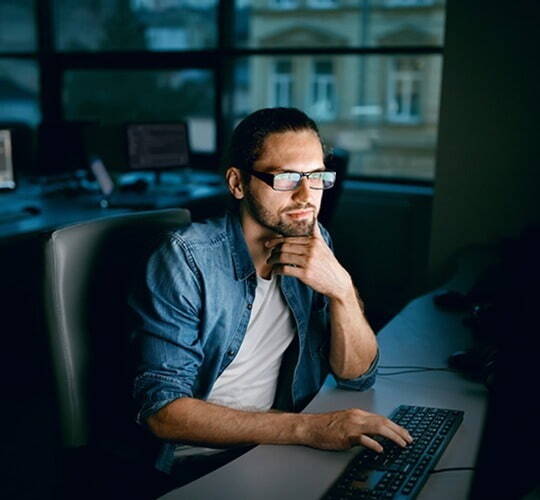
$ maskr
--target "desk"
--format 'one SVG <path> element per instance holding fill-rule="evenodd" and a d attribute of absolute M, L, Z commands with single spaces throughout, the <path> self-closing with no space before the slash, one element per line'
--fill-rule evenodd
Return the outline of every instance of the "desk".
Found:
<path fill-rule="evenodd" d="M 14 193 L 3 193 L 0 197 L 0 239 L 4 240 L 22 237 L 53 230 L 66 225 L 116 214 L 132 211 L 128 208 L 101 208 L 97 188 L 86 191 L 46 196 L 44 187 L 23 181 Z M 219 212 L 223 212 L 228 196 L 226 187 L 221 176 L 217 173 L 192 170 L 189 174 L 189 189 L 176 196 L 167 196 L 173 201 L 169 207 L 190 208 L 196 218 L 200 218 L 215 215 Z M 31 215 L 13 220 L 2 220 L 1 212 L 6 211 L 16 212 L 29 205 L 37 207 L 41 212 L 36 215 Z M 142 195 L 140 201 L 145 201 Z M 149 192 L 153 190 L 151 186 Z"/>
<path fill-rule="evenodd" d="M 260 445 L 232 462 L 200 479 L 163 496 L 161 500 L 236 499 L 279 500 L 313 500 L 321 497 L 358 450 L 340 452 L 324 451 L 298 446 L 276 446 Z M 387 415 L 398 405 L 406 404 L 453 408 L 465 411 L 464 421 L 438 463 L 438 468 L 473 466 L 479 445 L 484 416 L 487 404 L 487 390 L 480 384 L 469 381 L 457 374 L 448 372 L 421 372 L 404 375 L 379 376 L 374 388 L 362 393 L 337 389 L 334 380 L 330 377 L 317 396 L 304 411 L 313 413 L 356 407 Z M 381 365 L 417 365 L 431 367 L 444 367 L 449 353 L 469 347 L 472 343 L 469 332 L 461 323 L 462 314 L 444 312 L 434 309 L 431 293 L 413 301 L 380 332 Z M 452 471 L 431 476 L 419 496 L 419 500 L 461 500 L 466 498 L 472 479 L 472 471 Z M 463 287 L 463 283 L 452 283 L 458 289 Z"/>

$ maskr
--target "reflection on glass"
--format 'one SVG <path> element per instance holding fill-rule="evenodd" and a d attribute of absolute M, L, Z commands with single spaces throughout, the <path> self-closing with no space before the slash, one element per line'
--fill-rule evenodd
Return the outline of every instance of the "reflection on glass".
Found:
<path fill-rule="evenodd" d="M 267 56 L 250 57 L 238 61 L 235 71 L 234 117 L 235 123 L 252 111 L 260 108 L 282 104 L 301 108 L 319 124 L 322 135 L 329 146 L 344 148 L 350 152 L 349 175 L 354 175 L 427 180 L 433 180 L 438 116 L 442 57 L 437 55 L 423 56 L 336 56 L 292 56 L 287 58 Z"/>
<path fill-rule="evenodd" d="M 35 51 L 36 47 L 36 35 L 34 11 L 34 0 L 12 0 L 0 2 L 0 52 L 28 52 Z"/>
<path fill-rule="evenodd" d="M 217 42 L 217 0 L 121 0 L 96 2 L 95 0 L 54 0 L 54 6 L 56 30 L 56 43 L 59 50 L 69 51 L 80 50 L 86 51 L 115 50 L 144 50 L 155 51 L 178 50 L 195 50 L 215 47 Z"/>
<path fill-rule="evenodd" d="M 31 61 L 8 59 L 0 59 L 0 121 L 7 122 L 19 122 L 28 124 L 32 126 L 36 126 L 40 119 L 40 113 L 38 99 L 38 94 L 39 82 L 37 64 Z"/>
<path fill-rule="evenodd" d="M 99 122 L 107 124 L 144 121 L 161 122 L 187 121 L 190 131 L 190 139 L 192 150 L 199 152 L 215 151 L 214 86 L 212 72 L 205 70 L 160 71 L 124 71 L 80 70 L 67 72 L 65 76 L 63 97 L 66 120 Z"/>
<path fill-rule="evenodd" d="M 236 44 L 243 47 L 368 47 L 412 45 L 410 46 L 442 46 L 445 16 L 445 0 L 236 0 Z"/>

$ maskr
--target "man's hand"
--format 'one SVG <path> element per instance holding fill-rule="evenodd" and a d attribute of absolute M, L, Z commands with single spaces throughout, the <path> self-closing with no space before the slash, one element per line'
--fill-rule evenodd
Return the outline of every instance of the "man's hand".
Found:
<path fill-rule="evenodd" d="M 278 274 L 296 277 L 314 290 L 331 298 L 342 299 L 353 291 L 351 276 L 340 264 L 322 237 L 318 224 L 314 225 L 313 236 L 279 237 L 268 240 L 264 245 L 273 251 L 266 263 L 273 265 L 273 271 Z"/>
<path fill-rule="evenodd" d="M 304 430 L 305 434 L 302 440 L 302 444 L 316 448 L 331 450 L 344 450 L 356 445 L 362 445 L 377 452 L 382 452 L 384 447 L 372 437 L 379 436 L 385 437 L 402 447 L 412 442 L 412 438 L 407 430 L 383 416 L 371 413 L 358 409 L 349 409 L 334 412 L 319 414 L 306 414 L 306 426 Z"/>

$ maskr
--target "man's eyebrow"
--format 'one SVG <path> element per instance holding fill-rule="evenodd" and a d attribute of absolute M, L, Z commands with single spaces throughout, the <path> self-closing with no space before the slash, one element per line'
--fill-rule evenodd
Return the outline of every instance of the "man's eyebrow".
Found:
<path fill-rule="evenodd" d="M 290 170 L 285 168 L 277 167 L 270 167 L 270 169 L 266 171 L 268 172 L 266 173 L 297 173 L 300 171 L 294 170 Z M 306 172 L 302 171 L 302 173 L 321 172 L 326 170 L 326 168 L 324 165 L 320 167 L 310 171 L 306 171 Z"/>

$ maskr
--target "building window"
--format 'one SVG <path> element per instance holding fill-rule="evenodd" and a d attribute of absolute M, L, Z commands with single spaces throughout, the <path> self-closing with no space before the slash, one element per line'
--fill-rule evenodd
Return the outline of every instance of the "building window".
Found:
<path fill-rule="evenodd" d="M 315 60 L 313 64 L 312 80 L 311 84 L 310 105 L 311 113 L 315 119 L 324 121 L 335 118 L 336 112 L 336 86 L 335 77 L 333 71 L 333 62 L 330 60 Z"/>
<path fill-rule="evenodd" d="M 337 1 L 335 0 L 308 0 L 307 3 L 309 7 L 316 8 L 332 8 L 336 7 Z"/>
<path fill-rule="evenodd" d="M 293 93 L 293 86 L 292 63 L 290 60 L 278 60 L 274 63 L 270 86 L 270 106 L 288 107 L 292 106 Z"/>
<path fill-rule="evenodd" d="M 422 80 L 421 63 L 420 59 L 416 57 L 394 57 L 389 62 L 388 92 L 387 96 L 388 108 L 388 117 L 389 121 L 401 123 L 419 123 L 421 116 L 420 101 Z"/>
<path fill-rule="evenodd" d="M 390 8 L 399 7 L 414 7 L 429 6 L 434 4 L 434 0 L 386 0 L 385 6 Z"/>
<path fill-rule="evenodd" d="M 293 9 L 297 7 L 298 5 L 298 0 L 269 0 L 269 7 L 276 9 Z"/>

